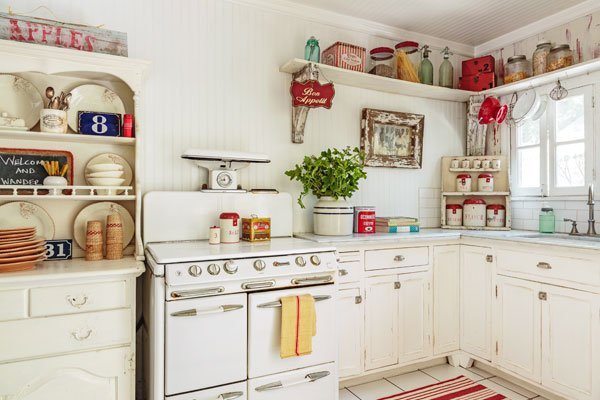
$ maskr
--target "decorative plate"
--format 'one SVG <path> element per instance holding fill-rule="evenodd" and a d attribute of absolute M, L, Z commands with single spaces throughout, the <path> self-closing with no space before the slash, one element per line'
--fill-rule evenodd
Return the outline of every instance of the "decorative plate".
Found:
<path fill-rule="evenodd" d="M 67 113 L 68 126 L 75 132 L 79 133 L 78 128 L 78 116 L 80 111 L 103 112 L 121 114 L 125 114 L 124 104 L 118 95 L 113 91 L 103 86 L 92 84 L 85 84 L 75 88 L 70 92 L 72 95 Z"/>
<path fill-rule="evenodd" d="M 42 96 L 34 86 L 28 81 L 20 77 L 13 75 L 0 75 L 0 108 L 0 112 L 7 112 L 9 117 L 16 117 L 24 119 L 28 131 L 39 122 L 40 116 L 40 112 L 43 108 L 43 100 Z"/>
<path fill-rule="evenodd" d="M 45 257 L 45 251 L 44 249 L 43 249 L 36 254 L 30 255 L 25 255 L 17 256 L 9 258 L 0 258 L 0 265 L 6 264 L 19 263 L 17 262 L 34 261 L 46 258 Z"/>
<path fill-rule="evenodd" d="M 27 241 L 23 241 L 7 243 L 0 243 L 0 252 L 16 251 L 17 249 L 21 249 L 28 248 L 32 246 L 36 246 L 41 245 L 45 242 L 45 239 L 41 237 L 37 237 Z"/>
<path fill-rule="evenodd" d="M 55 226 L 54 222 L 48 213 L 41 207 L 35 204 L 28 202 L 12 202 L 0 206 L 0 225 L 7 229 L 23 227 L 35 227 L 38 236 L 42 236 L 46 240 L 54 239 L 55 231 Z"/>
<path fill-rule="evenodd" d="M 105 153 L 94 157 L 87 163 L 85 172 L 86 178 L 86 182 L 90 185 L 92 184 L 87 180 L 88 171 L 93 170 L 92 166 L 99 164 L 117 164 L 121 166 L 123 171 L 122 179 L 125 179 L 121 186 L 130 186 L 132 182 L 133 176 L 133 172 L 131 167 L 127 161 L 122 157 L 116 154 L 110 153 Z"/>
<path fill-rule="evenodd" d="M 40 244 L 37 245 L 22 247 L 21 248 L 5 250 L 0 251 L 0 258 L 7 258 L 19 256 L 24 255 L 38 254 L 42 254 L 46 252 L 46 250 L 44 246 Z"/>
<path fill-rule="evenodd" d="M 28 270 L 36 268 L 36 264 L 44 260 L 44 257 L 41 257 L 40 259 L 32 261 L 27 261 L 19 262 L 4 264 L 0 264 L 0 273 L 5 272 L 12 272 Z"/>
<path fill-rule="evenodd" d="M 74 239 L 81 249 L 86 249 L 86 230 L 88 221 L 100 221 L 105 225 L 107 217 L 111 212 L 118 212 L 121 217 L 123 228 L 123 248 L 126 248 L 133 238 L 135 230 L 134 220 L 126 209 L 117 203 L 111 202 L 98 202 L 90 205 L 84 208 L 76 217 L 73 230 L 74 234 Z M 102 243 L 106 243 L 106 228 L 103 228 L 103 235 L 104 239 Z"/>

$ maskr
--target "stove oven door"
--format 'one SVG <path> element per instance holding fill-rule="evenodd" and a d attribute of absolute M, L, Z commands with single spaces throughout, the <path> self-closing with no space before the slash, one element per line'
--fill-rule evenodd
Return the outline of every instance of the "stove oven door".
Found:
<path fill-rule="evenodd" d="M 247 356 L 247 298 L 245 294 L 227 295 L 167 302 L 166 309 L 165 354 L 165 395 L 171 395 L 244 380 L 247 376 L 246 360 Z"/>
<path fill-rule="evenodd" d="M 338 384 L 335 363 L 321 365 L 259 378 L 250 379 L 248 382 L 248 400 L 280 400 L 284 399 L 295 400 L 328 400 L 337 399 L 338 393 Z"/>
<path fill-rule="evenodd" d="M 267 375 L 336 361 L 337 345 L 335 338 L 335 316 L 334 285 L 324 285 L 249 294 L 248 373 L 249 378 L 259 377 Z M 312 354 L 282 359 L 280 354 L 281 307 L 280 298 L 294 295 L 311 294 L 315 299 L 316 316 L 317 324 L 316 334 L 312 339 Z"/>

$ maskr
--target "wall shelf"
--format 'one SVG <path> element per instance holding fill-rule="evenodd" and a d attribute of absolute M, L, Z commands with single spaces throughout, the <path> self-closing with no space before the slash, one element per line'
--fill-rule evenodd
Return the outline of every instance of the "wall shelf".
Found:
<path fill-rule="evenodd" d="M 477 168 L 479 169 L 471 168 L 450 168 L 449 171 L 452 172 L 498 172 L 501 170 L 499 169 L 493 169 L 487 168 L 489 169 Z"/>
<path fill-rule="evenodd" d="M 317 64 L 325 78 L 332 81 L 336 84 L 396 94 L 439 100 L 453 101 L 458 102 L 467 102 L 470 96 L 478 93 L 457 89 L 453 89 L 416 83 L 354 71 L 344 69 L 323 64 Z M 299 71 L 307 65 L 308 61 L 301 59 L 291 59 L 280 67 L 279 71 L 292 74 Z"/>
<path fill-rule="evenodd" d="M 578 76 L 588 74 L 593 72 L 600 71 L 600 58 L 596 58 L 588 61 L 576 64 L 572 66 L 535 76 L 512 83 L 503 85 L 480 92 L 480 94 L 488 95 L 501 96 L 528 89 L 554 83 L 558 80 L 564 80 Z"/>
<path fill-rule="evenodd" d="M 4 130 L 0 129 L 0 138 L 19 140 L 50 141 L 55 142 L 86 143 L 118 145 L 135 146 L 135 138 L 115 137 L 96 136 L 71 133 L 53 133 L 29 131 L 20 131 Z"/>
<path fill-rule="evenodd" d="M 462 197 L 473 196 L 509 196 L 511 192 L 442 192 L 443 197 L 444 196 L 458 196 Z"/>
<path fill-rule="evenodd" d="M 90 201 L 107 201 L 112 200 L 123 201 L 136 200 L 133 187 L 129 186 L 46 186 L 40 185 L 36 186 L 14 185 L 0 185 L 0 200 L 67 200 Z M 62 194 L 66 190 L 70 190 L 70 194 Z"/>

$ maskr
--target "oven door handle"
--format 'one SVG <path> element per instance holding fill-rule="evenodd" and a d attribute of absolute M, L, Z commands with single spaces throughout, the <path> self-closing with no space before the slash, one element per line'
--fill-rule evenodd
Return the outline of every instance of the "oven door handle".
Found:
<path fill-rule="evenodd" d="M 245 290 L 249 290 L 256 289 L 269 288 L 275 286 L 276 283 L 275 280 L 269 280 L 265 281 L 245 282 L 240 286 Z"/>
<path fill-rule="evenodd" d="M 333 277 L 330 275 L 323 275 L 319 276 L 300 278 L 293 278 L 290 282 L 294 285 L 315 284 L 325 283 L 329 283 L 333 281 Z"/>
<path fill-rule="evenodd" d="M 216 308 L 207 310 L 191 309 L 183 310 L 171 313 L 170 315 L 174 317 L 187 317 L 208 315 L 222 313 L 237 310 L 244 308 L 244 305 L 235 304 L 233 305 L 222 305 Z"/>
<path fill-rule="evenodd" d="M 330 375 L 330 371 L 321 371 L 307 374 L 304 379 L 284 384 L 280 381 L 278 381 L 263 385 L 255 388 L 255 391 L 260 392 L 281 389 L 299 385 L 307 383 L 311 383 L 326 377 Z"/>
<path fill-rule="evenodd" d="M 198 297 L 219 294 L 225 291 L 224 287 L 220 286 L 218 287 L 203 289 L 193 290 L 179 291 L 175 291 L 171 292 L 171 298 L 183 298 Z"/>
<path fill-rule="evenodd" d="M 256 307 L 261 308 L 278 308 L 282 307 L 282 304 L 280 300 L 270 302 L 266 303 L 260 304 Z M 314 296 L 313 297 L 315 302 L 323 301 L 326 300 L 331 299 L 331 295 L 316 295 Z"/>
<path fill-rule="evenodd" d="M 242 396 L 243 396 L 244 392 L 240 391 L 235 391 L 237 392 L 231 392 L 223 393 L 218 396 L 217 395 L 217 400 L 231 400 L 236 399 Z"/>

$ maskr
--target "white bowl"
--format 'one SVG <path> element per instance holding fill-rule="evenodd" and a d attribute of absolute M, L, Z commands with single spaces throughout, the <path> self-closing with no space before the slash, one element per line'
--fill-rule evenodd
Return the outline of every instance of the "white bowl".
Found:
<path fill-rule="evenodd" d="M 114 163 L 102 163 L 100 164 L 88 165 L 86 171 L 92 173 L 96 172 L 117 171 L 123 171 L 124 167 L 122 165 Z"/>
<path fill-rule="evenodd" d="M 95 172 L 86 174 L 86 178 L 121 178 L 125 172 L 121 171 L 105 171 L 103 172 Z"/>
<path fill-rule="evenodd" d="M 88 180 L 91 185 L 94 186 L 119 186 L 125 181 L 124 179 L 116 178 L 89 178 Z"/>

